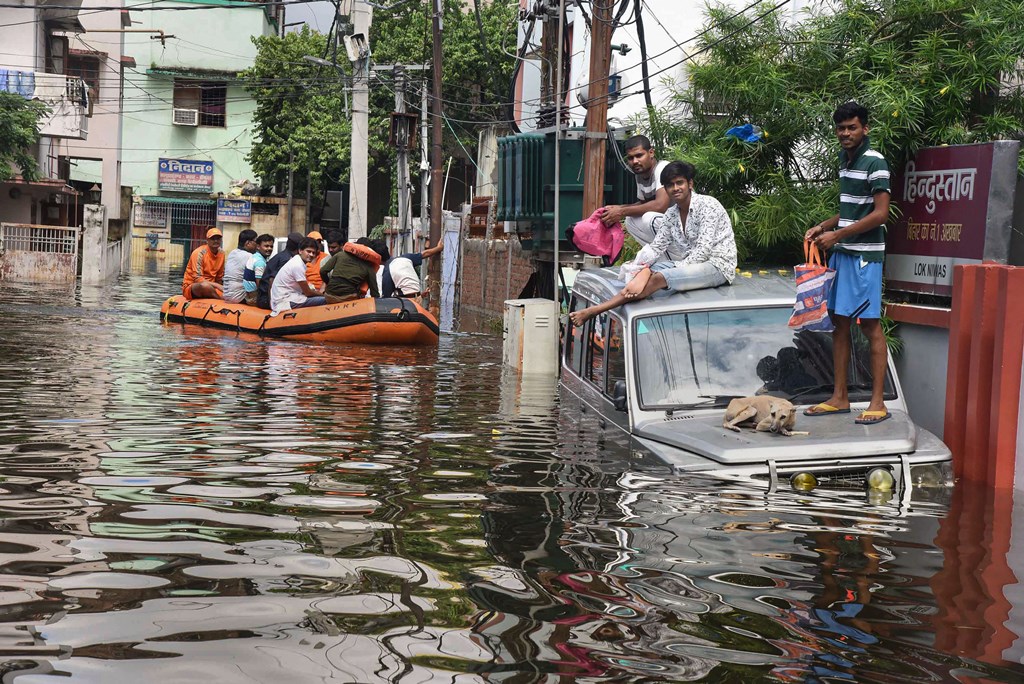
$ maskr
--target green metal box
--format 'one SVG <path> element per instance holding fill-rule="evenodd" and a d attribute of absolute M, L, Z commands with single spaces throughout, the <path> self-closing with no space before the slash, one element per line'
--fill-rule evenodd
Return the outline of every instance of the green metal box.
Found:
<path fill-rule="evenodd" d="M 497 220 L 523 222 L 532 234 L 532 241 L 524 241 L 524 247 L 553 248 L 554 231 L 555 138 L 553 131 L 546 133 L 523 133 L 500 138 L 498 142 L 498 189 Z M 564 130 L 561 145 L 560 190 L 560 223 L 557 233 L 563 250 L 575 249 L 566 241 L 566 229 L 582 219 L 584 176 L 585 129 L 573 128 Z M 618 150 L 606 144 L 604 204 L 626 204 L 636 202 L 636 186 L 633 174 L 621 164 L 620 157 L 624 154 L 621 141 L 616 141 Z"/>

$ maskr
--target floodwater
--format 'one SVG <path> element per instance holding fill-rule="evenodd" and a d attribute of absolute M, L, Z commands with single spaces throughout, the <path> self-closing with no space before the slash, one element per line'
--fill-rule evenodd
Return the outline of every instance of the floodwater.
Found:
<path fill-rule="evenodd" d="M 133 277 L 105 289 L 71 293 L 6 286 L 0 292 L 0 673 L 3 682 L 218 682 L 759 682 L 1012 682 L 1024 680 L 1021 601 L 1012 569 L 1012 500 L 986 492 L 927 492 L 908 503 L 867 498 L 863 492 L 767 495 L 756 488 L 674 475 L 656 462 L 603 444 L 587 424 L 559 414 L 556 387 L 544 382 L 522 384 L 501 370 L 499 340 L 478 335 L 445 336 L 438 349 L 347 348 L 269 341 L 158 323 L 162 296 L 177 289 L 174 279 Z"/>

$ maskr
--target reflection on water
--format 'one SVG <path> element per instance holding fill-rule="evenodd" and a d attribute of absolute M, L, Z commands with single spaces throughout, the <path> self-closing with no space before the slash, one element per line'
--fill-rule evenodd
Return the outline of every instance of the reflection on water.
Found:
<path fill-rule="evenodd" d="M 656 461 L 605 442 L 594 417 L 561 415 L 551 381 L 518 382 L 500 369 L 500 342 L 487 337 L 445 337 L 438 349 L 385 349 L 307 345 L 158 325 L 156 311 L 169 282 L 134 278 L 102 292 L 37 294 L 25 288 L 0 288 L 0 559 L 0 653 L 2 681 L 51 682 L 70 675 L 81 681 L 353 682 L 774 681 L 1021 681 L 1024 668 L 1012 662 L 1018 625 L 1008 596 L 989 590 L 1016 582 L 992 536 L 992 496 L 925 497 L 910 504 L 865 500 L 863 493 L 767 494 L 751 487 L 674 476 Z"/>

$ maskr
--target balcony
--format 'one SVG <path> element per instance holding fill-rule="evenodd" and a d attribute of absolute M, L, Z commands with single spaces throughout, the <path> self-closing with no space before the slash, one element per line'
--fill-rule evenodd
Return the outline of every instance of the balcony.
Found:
<path fill-rule="evenodd" d="M 41 117 L 39 122 L 41 135 L 56 138 L 86 140 L 88 133 L 88 125 L 87 88 L 81 78 L 51 73 L 35 72 L 35 90 L 33 98 L 45 104 L 50 111 Z"/>

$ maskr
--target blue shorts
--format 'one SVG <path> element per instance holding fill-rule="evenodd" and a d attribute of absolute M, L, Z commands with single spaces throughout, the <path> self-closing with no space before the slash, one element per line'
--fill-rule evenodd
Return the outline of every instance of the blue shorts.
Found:
<path fill-rule="evenodd" d="M 883 264 L 879 262 L 864 262 L 860 257 L 841 252 L 834 252 L 829 259 L 829 266 L 837 272 L 828 297 L 828 309 L 831 314 L 852 318 L 871 319 L 881 318 Z"/>

